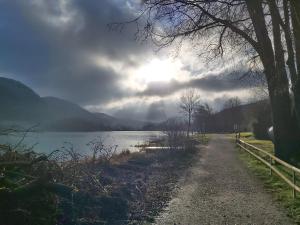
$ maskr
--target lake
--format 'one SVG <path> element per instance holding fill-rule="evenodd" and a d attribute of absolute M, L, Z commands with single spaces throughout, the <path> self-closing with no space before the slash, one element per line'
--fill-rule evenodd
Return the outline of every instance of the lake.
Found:
<path fill-rule="evenodd" d="M 117 152 L 127 149 L 132 152 L 140 150 L 134 145 L 142 144 L 159 137 L 163 135 L 161 131 L 112 131 L 108 132 L 37 132 L 33 132 L 27 133 L 26 137 L 22 143 L 27 146 L 31 146 L 35 144 L 34 151 L 41 153 L 49 153 L 54 150 L 61 149 L 63 146 L 68 147 L 70 142 L 73 146 L 75 151 L 79 152 L 84 155 L 89 155 L 91 152 L 90 148 L 87 144 L 93 140 L 98 139 L 102 139 L 105 146 L 113 146 L 117 145 Z M 10 144 L 15 145 L 22 138 L 22 134 L 17 134 L 17 136 L 0 136 L 0 144 Z"/>

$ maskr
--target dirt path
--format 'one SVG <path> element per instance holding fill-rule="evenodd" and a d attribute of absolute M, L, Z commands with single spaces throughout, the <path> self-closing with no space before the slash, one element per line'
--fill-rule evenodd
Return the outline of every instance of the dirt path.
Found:
<path fill-rule="evenodd" d="M 156 224 L 161 225 L 209 225 L 227 224 L 230 225 L 255 225 L 267 224 L 272 225 L 286 225 L 293 224 L 285 213 L 264 189 L 260 181 L 250 173 L 244 165 L 239 159 L 233 144 L 225 135 L 213 135 L 208 146 L 203 149 L 199 161 L 190 169 L 186 175 L 180 182 L 180 188 L 171 201 L 168 208 L 156 218 Z"/>

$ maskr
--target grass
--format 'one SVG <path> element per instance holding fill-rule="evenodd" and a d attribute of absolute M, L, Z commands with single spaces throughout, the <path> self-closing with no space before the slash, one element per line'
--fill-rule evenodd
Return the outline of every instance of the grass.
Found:
<path fill-rule="evenodd" d="M 200 134 L 194 134 L 192 138 L 193 140 L 197 141 L 202 144 L 205 145 L 207 145 L 210 139 L 210 134 L 204 134 L 206 135 Z"/>
<path fill-rule="evenodd" d="M 255 138 L 251 132 L 244 132 L 246 133 L 241 133 L 241 139 L 246 142 L 257 147 L 262 149 L 270 153 L 274 154 L 274 144 L 269 140 L 259 140 L 255 139 Z"/>
<path fill-rule="evenodd" d="M 273 173 L 272 177 L 270 174 L 270 169 L 262 163 L 244 151 L 239 151 L 239 155 L 242 160 L 253 173 L 262 180 L 267 191 L 271 192 L 277 201 L 284 206 L 287 210 L 287 214 L 298 224 L 300 224 L 300 195 L 298 192 L 298 196 L 294 199 L 292 196 L 292 190 L 286 183 Z M 252 133 L 241 133 L 241 139 L 248 143 L 267 151 L 273 154 L 274 152 L 274 146 L 272 142 L 267 140 L 259 140 L 255 139 Z M 291 178 L 291 174 L 283 168 L 277 165 L 276 167 L 286 175 Z M 299 180 L 297 184 L 299 185 Z"/>

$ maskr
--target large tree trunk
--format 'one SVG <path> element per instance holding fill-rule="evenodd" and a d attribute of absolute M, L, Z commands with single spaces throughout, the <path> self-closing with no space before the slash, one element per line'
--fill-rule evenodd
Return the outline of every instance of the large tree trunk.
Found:
<path fill-rule="evenodd" d="M 292 88 L 294 96 L 294 106 L 295 118 L 296 116 L 298 126 L 300 127 L 300 79 L 298 78 L 297 82 L 294 84 Z M 300 143 L 300 139 L 299 137 L 299 141 Z"/>
<path fill-rule="evenodd" d="M 299 79 L 300 61 L 300 1 L 298 0 L 292 0 L 290 1 L 291 7 L 291 15 L 293 31 L 294 38 L 295 44 L 296 61 L 298 72 L 298 77 Z"/>
<path fill-rule="evenodd" d="M 191 112 L 189 112 L 188 115 L 188 123 L 187 136 L 189 139 L 189 135 L 191 126 Z"/>
<path fill-rule="evenodd" d="M 269 82 L 270 101 L 272 110 L 273 123 L 275 143 L 275 155 L 281 159 L 285 161 L 289 162 L 293 164 L 300 160 L 300 154 L 299 129 L 297 125 L 296 118 L 293 114 L 291 100 L 289 93 L 287 90 L 287 81 L 281 77 L 273 77 L 274 79 Z"/>
<path fill-rule="evenodd" d="M 291 17 L 293 30 L 293 34 L 295 47 L 296 63 L 296 67 L 297 73 L 296 77 L 292 82 L 292 88 L 294 96 L 295 115 L 296 115 L 298 123 L 299 128 L 300 126 L 300 1 L 298 0 L 292 0 L 290 1 L 291 7 Z"/>

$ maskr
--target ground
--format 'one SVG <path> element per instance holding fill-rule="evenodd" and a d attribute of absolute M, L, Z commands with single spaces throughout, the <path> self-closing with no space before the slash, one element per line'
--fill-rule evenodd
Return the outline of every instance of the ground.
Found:
<path fill-rule="evenodd" d="M 285 225 L 294 224 L 288 216 L 286 212 L 272 197 L 264 188 L 262 182 L 250 172 L 239 158 L 237 151 L 231 139 L 225 135 L 212 135 L 210 142 L 207 146 L 202 148 L 200 152 L 198 161 L 191 167 L 187 171 L 178 184 L 179 188 L 174 193 L 168 206 L 155 220 L 155 224 L 160 225 L 180 225 L 200 225 L 237 224 L 241 225 L 246 224 L 256 224 Z"/>

